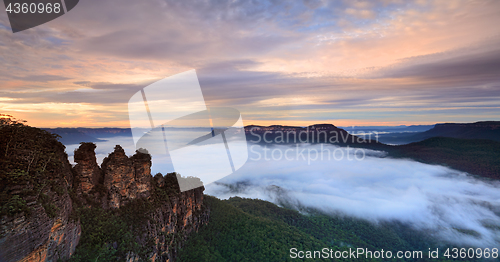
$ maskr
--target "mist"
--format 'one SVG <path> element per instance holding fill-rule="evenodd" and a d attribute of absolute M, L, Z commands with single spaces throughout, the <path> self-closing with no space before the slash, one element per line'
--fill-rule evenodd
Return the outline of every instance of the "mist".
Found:
<path fill-rule="evenodd" d="M 389 158 L 382 152 L 367 150 L 358 151 L 327 145 L 303 145 L 299 147 L 276 146 L 266 149 L 268 158 L 264 157 L 264 147 L 257 145 L 250 145 L 249 160 L 243 167 L 231 175 L 206 186 L 205 193 L 224 199 L 234 196 L 260 199 L 301 210 L 311 208 L 319 210 L 327 214 L 351 216 L 368 220 L 374 223 L 382 221 L 400 221 L 420 230 L 426 230 L 439 239 L 454 244 L 491 248 L 500 244 L 500 182 L 482 180 L 465 173 L 441 166 L 424 164 L 410 160 Z M 293 158 L 295 151 L 307 149 L 304 157 Z M 279 158 L 280 153 L 290 149 L 288 158 L 283 157 Z M 336 151 L 337 158 L 333 158 L 330 153 Z"/>
<path fill-rule="evenodd" d="M 469 174 L 442 166 L 425 164 L 406 159 L 395 159 L 387 157 L 385 152 L 364 149 L 342 148 L 330 145 L 317 145 L 303 144 L 295 146 L 277 145 L 266 149 L 261 145 L 249 144 L 249 159 L 244 166 L 231 175 L 205 186 L 205 193 L 223 199 L 235 196 L 261 199 L 302 211 L 312 208 L 331 215 L 350 216 L 364 219 L 376 223 L 383 221 L 397 221 L 405 223 L 419 230 L 430 232 L 439 239 L 454 244 L 491 248 L 500 244 L 500 182 L 475 177 Z M 113 151 L 115 145 L 121 145 L 129 156 L 135 154 L 135 147 L 132 138 L 128 136 L 118 136 L 102 142 L 97 142 L 96 155 L 98 164 Z M 169 155 L 153 155 L 152 174 L 173 172 L 174 169 Z M 73 151 L 80 145 L 67 145 L 66 151 L 73 165 Z M 199 156 L 193 156 L 193 162 Z"/>

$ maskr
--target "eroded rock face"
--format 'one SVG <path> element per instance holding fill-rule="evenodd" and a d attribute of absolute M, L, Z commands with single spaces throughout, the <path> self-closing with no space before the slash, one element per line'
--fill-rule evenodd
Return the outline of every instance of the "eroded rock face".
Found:
<path fill-rule="evenodd" d="M 0 216 L 0 262 L 29 261 L 49 261 L 66 260 L 74 253 L 81 236 L 80 220 L 74 216 L 73 207 L 77 205 L 90 206 L 100 206 L 104 208 L 120 208 L 132 201 L 149 201 L 154 208 L 147 212 L 147 217 L 141 226 L 143 234 L 137 237 L 143 245 L 150 245 L 152 239 L 154 244 L 150 246 L 152 251 L 148 257 L 153 261 L 175 261 L 178 250 L 190 233 L 198 230 L 200 226 L 208 222 L 209 210 L 203 206 L 203 187 L 180 193 L 177 178 L 181 177 L 174 173 L 163 177 L 160 173 L 153 178 L 151 174 L 151 155 L 138 152 L 129 158 L 121 146 L 116 146 L 114 151 L 105 159 L 100 168 L 96 161 L 95 144 L 83 142 L 75 152 L 75 160 L 76 164 L 72 169 L 62 146 L 56 155 L 58 163 L 56 168 L 57 172 L 53 173 L 45 180 L 40 181 L 39 186 L 30 188 L 34 193 L 23 198 L 31 210 L 30 214 L 20 213 L 14 216 Z M 19 195 L 30 186 L 29 185 L 8 185 L 6 191 L 13 195 Z M 131 252 L 127 257 L 126 261 L 136 261 L 139 256 Z M 43 199 L 51 199 L 44 203 Z"/>
<path fill-rule="evenodd" d="M 1 220 L 2 234 L 5 234 L 0 245 L 0 261 L 56 261 L 59 259 L 67 259 L 73 254 L 80 238 L 81 232 L 81 228 L 78 222 L 74 221 L 70 221 L 69 217 L 72 207 L 71 200 L 67 194 L 56 201 L 56 206 L 61 208 L 59 214 L 53 218 L 49 218 L 41 206 L 34 209 L 29 217 L 23 216 L 19 216 L 12 218 L 5 218 Z"/>
<path fill-rule="evenodd" d="M 73 168 L 76 174 L 78 175 L 74 178 L 78 180 L 75 185 L 75 189 L 79 194 L 84 193 L 88 193 L 99 183 L 102 178 L 101 171 L 96 161 L 96 157 L 95 152 L 96 145 L 92 143 L 82 143 L 79 148 L 75 150 L 74 155 L 74 160 L 77 164 Z"/>
<path fill-rule="evenodd" d="M 104 185 L 108 192 L 109 207 L 117 208 L 124 205 L 130 200 L 140 197 L 149 197 L 151 189 L 151 183 L 152 179 L 151 172 L 151 158 L 149 154 L 145 154 L 138 152 L 133 156 L 129 158 L 121 146 L 117 145 L 113 153 L 112 153 L 103 160 L 102 168 L 104 175 Z"/>
<path fill-rule="evenodd" d="M 156 201 L 156 207 L 143 220 L 143 234 L 137 236 L 143 245 L 149 245 L 153 239 L 154 244 L 149 258 L 153 261 L 175 261 L 178 250 L 191 232 L 199 230 L 200 226 L 208 222 L 209 210 L 203 207 L 203 186 L 184 192 L 180 192 L 178 179 L 182 179 L 178 174 L 172 173 L 165 176 L 158 174 L 153 178 L 151 174 L 151 158 L 149 154 L 138 152 L 129 158 L 121 146 L 116 146 L 114 152 L 104 159 L 101 166 L 103 177 L 103 186 L 106 197 L 94 197 L 105 202 L 100 204 L 105 208 L 118 208 L 123 206 L 135 199 L 142 198 L 150 198 L 155 191 L 161 191 L 162 198 L 151 198 L 150 201 Z M 135 261 L 139 258 L 137 254 L 129 253 L 125 259 L 127 261 Z M 90 194 L 102 194 L 97 191 Z"/>
<path fill-rule="evenodd" d="M 151 214 L 150 218 L 147 222 L 144 232 L 146 232 L 141 238 L 145 244 L 147 239 L 152 239 L 155 245 L 152 252 L 149 257 L 152 261 L 175 261 L 178 251 L 182 246 L 182 244 L 192 232 L 196 232 L 204 224 L 208 223 L 210 210 L 203 206 L 203 195 L 204 187 L 200 187 L 189 191 L 180 192 L 177 181 L 177 176 L 174 172 L 165 176 L 166 177 L 155 176 L 154 182 L 161 188 L 170 187 L 175 193 L 169 195 L 168 201 L 166 201 Z"/>
<path fill-rule="evenodd" d="M 144 217 L 142 235 L 137 236 L 143 245 L 147 245 L 154 241 L 154 246 L 149 257 L 152 261 L 175 261 L 178 250 L 191 232 L 199 230 L 200 226 L 208 222 L 209 210 L 203 207 L 203 186 L 184 192 L 180 192 L 179 181 L 184 182 L 188 181 L 177 174 L 172 173 L 165 176 L 158 174 L 153 178 L 151 174 L 151 155 L 137 151 L 133 156 L 128 157 L 122 147 L 117 145 L 114 151 L 105 158 L 99 170 L 103 176 L 101 184 L 93 184 L 93 188 L 101 188 L 105 192 L 88 191 L 89 195 L 93 197 L 103 208 L 119 208 L 138 198 L 146 199 L 151 198 L 150 201 L 156 201 L 156 207 Z M 76 177 L 90 177 L 85 175 L 95 172 L 95 165 L 84 162 L 80 169 L 75 166 Z M 94 148 L 83 144 L 76 152 L 85 152 L 85 159 L 95 159 Z M 125 259 L 127 261 L 136 261 L 139 257 L 133 253 L 129 253 Z M 156 190 L 162 193 L 162 198 L 152 197 Z"/>
<path fill-rule="evenodd" d="M 134 181 L 134 173 L 132 161 L 125 154 L 124 150 L 120 146 L 116 146 L 114 152 L 104 159 L 103 162 L 102 167 L 104 175 L 104 185 L 108 191 L 109 207 L 119 208 L 122 201 L 130 197 L 134 197 L 129 189 Z"/>
<path fill-rule="evenodd" d="M 134 183 L 132 188 L 133 194 L 137 197 L 149 197 L 152 189 L 152 182 L 153 178 L 151 174 L 151 164 L 152 166 L 151 157 L 149 154 L 142 153 L 137 151 L 131 158 L 133 163 L 134 173 Z"/>
<path fill-rule="evenodd" d="M 30 213 L 20 213 L 13 216 L 2 216 L 0 219 L 0 261 L 4 262 L 25 261 L 57 261 L 58 259 L 65 260 L 73 254 L 80 238 L 81 232 L 80 222 L 70 219 L 72 211 L 73 205 L 72 201 L 68 193 L 71 187 L 70 181 L 72 177 L 71 170 L 66 154 L 63 152 L 57 152 L 54 156 L 56 159 L 54 163 L 58 163 L 59 169 L 44 180 L 39 182 L 43 185 L 35 190 L 28 185 L 23 186 L 23 190 L 33 190 L 34 194 L 29 194 L 23 197 L 30 209 Z M 19 194 L 18 190 L 12 187 L 11 194 Z M 44 201 L 40 199 L 50 199 L 50 201 Z"/>

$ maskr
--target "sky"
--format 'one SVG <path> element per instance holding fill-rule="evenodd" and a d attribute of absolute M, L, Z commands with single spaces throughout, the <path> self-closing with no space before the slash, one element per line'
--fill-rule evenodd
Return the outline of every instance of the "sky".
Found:
<path fill-rule="evenodd" d="M 127 104 L 132 95 L 152 82 L 195 68 L 207 106 L 232 106 L 240 111 L 245 125 L 260 124 L 308 125 L 319 123 L 329 123 L 340 126 L 359 125 L 401 125 L 500 120 L 500 1 L 421 1 L 325 1 L 317 0 L 289 1 L 230 1 L 216 0 L 188 1 L 82 0 L 72 11 L 50 22 L 15 34 L 11 31 L 6 12 L 0 10 L 0 112 L 28 121 L 29 125 L 40 127 L 129 127 Z"/>

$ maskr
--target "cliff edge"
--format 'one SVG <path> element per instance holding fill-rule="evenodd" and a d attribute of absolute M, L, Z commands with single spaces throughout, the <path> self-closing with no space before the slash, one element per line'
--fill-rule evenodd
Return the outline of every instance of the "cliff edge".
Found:
<path fill-rule="evenodd" d="M 0 261 L 86 261 L 90 259 L 122 261 L 175 261 L 178 250 L 191 232 L 198 230 L 201 225 L 208 222 L 209 211 L 203 204 L 203 187 L 180 193 L 177 180 L 183 178 L 174 173 L 165 175 L 157 174 L 154 178 L 151 174 L 151 155 L 138 152 L 129 158 L 118 144 L 100 166 L 96 161 L 95 151 L 96 145 L 92 143 L 82 143 L 75 153 L 74 157 L 76 164 L 73 168 L 69 162 L 63 145 L 56 140 L 58 136 L 9 118 L 0 120 Z"/>

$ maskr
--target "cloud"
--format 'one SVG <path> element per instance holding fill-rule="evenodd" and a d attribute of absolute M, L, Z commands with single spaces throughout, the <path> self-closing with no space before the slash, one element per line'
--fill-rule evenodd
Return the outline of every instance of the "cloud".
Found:
<path fill-rule="evenodd" d="M 68 14 L 38 27 L 14 34 L 9 30 L 6 12 L 0 15 L 0 96 L 12 99 L 5 108 L 34 124 L 56 123 L 61 114 L 47 111 L 43 120 L 29 110 L 36 102 L 39 109 L 45 103 L 86 103 L 101 108 L 120 103 L 123 109 L 115 115 L 121 119 L 126 118 L 126 103 L 135 90 L 156 80 L 195 68 L 207 102 L 212 105 L 237 107 L 247 119 L 255 120 L 304 121 L 321 117 L 322 122 L 349 118 L 375 122 L 392 122 L 399 124 L 412 118 L 419 122 L 463 121 L 483 115 L 498 120 L 498 91 L 499 29 L 490 25 L 500 23 L 498 12 L 500 5 L 498 1 L 483 1 L 478 4 L 474 1 L 432 2 L 416 1 L 180 1 L 163 0 L 143 2 L 131 1 L 90 1 L 82 2 Z M 294 100 L 299 97 L 302 103 L 266 103 L 270 101 Z M 116 111 L 101 112 L 107 116 Z M 484 107 L 491 110 L 484 114 Z"/>
<path fill-rule="evenodd" d="M 14 77 L 17 79 L 32 82 L 42 82 L 61 81 L 70 79 L 72 79 L 67 77 L 54 75 L 26 75 L 28 76 L 18 77 Z"/>
<path fill-rule="evenodd" d="M 443 54 L 437 54 L 405 59 L 403 63 L 394 65 L 386 71 L 382 70 L 382 77 L 391 78 L 414 78 L 426 81 L 434 81 L 440 83 L 446 82 L 449 83 L 457 83 L 463 85 L 482 84 L 500 81 L 500 49 L 498 49 L 500 42 L 500 38 L 496 38 L 478 47 L 458 50 Z"/>
<path fill-rule="evenodd" d="M 45 103 L 83 103 L 94 104 L 96 107 L 102 105 L 110 105 L 118 103 L 122 104 L 127 102 L 129 98 L 143 86 L 142 85 L 138 85 L 131 89 L 80 89 L 63 92 L 56 90 L 50 90 L 40 93 L 38 97 L 33 97 L 33 94 L 23 92 L 11 93 L 7 93 L 4 95 L 17 99 L 11 102 L 17 104 L 36 103 L 40 104 Z M 124 86 L 134 86 L 128 84 Z"/>
<path fill-rule="evenodd" d="M 314 208 L 330 214 L 353 216 L 374 222 L 383 221 L 399 221 L 410 225 L 417 229 L 430 232 L 444 241 L 455 244 L 485 247 L 497 246 L 500 242 L 498 227 L 500 223 L 500 184 L 496 181 L 484 181 L 467 174 L 441 166 L 423 164 L 410 160 L 392 159 L 374 151 L 366 150 L 364 159 L 362 152 L 333 146 L 305 145 L 297 148 L 284 146 L 276 146 L 268 149 L 266 158 L 264 148 L 253 144 L 249 156 L 250 160 L 242 168 L 232 175 L 206 186 L 206 193 L 223 198 L 234 196 L 263 199 L 279 204 L 286 203 L 296 208 Z M 280 158 L 289 148 L 288 161 L 284 156 Z M 463 232 L 477 232 L 477 237 Z M 304 156 L 297 155 L 302 151 Z"/>
<path fill-rule="evenodd" d="M 347 14 L 352 15 L 358 18 L 367 19 L 372 19 L 376 16 L 374 12 L 370 10 L 363 9 L 359 9 L 347 8 L 346 11 Z"/>

